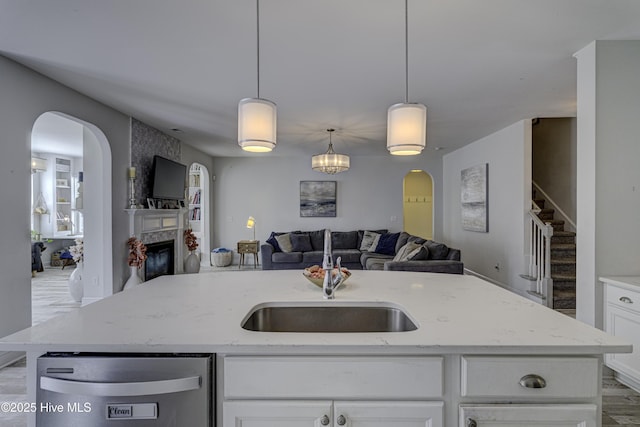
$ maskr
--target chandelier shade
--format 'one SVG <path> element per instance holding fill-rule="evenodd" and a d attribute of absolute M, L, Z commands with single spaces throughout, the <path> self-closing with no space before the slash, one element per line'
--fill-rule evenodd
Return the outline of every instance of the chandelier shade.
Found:
<path fill-rule="evenodd" d="M 387 125 L 387 149 L 393 155 L 416 155 L 421 153 L 425 146 L 426 136 L 426 129 L 427 109 L 423 104 L 411 103 L 400 103 L 391 106 L 388 110 Z"/>
<path fill-rule="evenodd" d="M 276 105 L 269 100 L 257 98 L 245 98 L 240 101 L 238 107 L 238 143 L 243 150 L 250 152 L 270 152 L 276 146 L 277 116 L 277 112 Z"/>
<path fill-rule="evenodd" d="M 312 156 L 312 170 L 332 175 L 340 172 L 347 171 L 350 167 L 350 159 L 348 155 L 339 154 L 334 151 L 331 139 L 331 135 L 334 129 L 328 129 L 330 140 L 328 149 L 325 153 Z"/>

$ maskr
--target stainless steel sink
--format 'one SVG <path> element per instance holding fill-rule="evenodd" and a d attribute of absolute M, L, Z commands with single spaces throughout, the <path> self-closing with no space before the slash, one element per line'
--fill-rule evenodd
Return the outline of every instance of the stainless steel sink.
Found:
<path fill-rule="evenodd" d="M 404 332 L 416 330 L 418 326 L 404 310 L 395 304 L 375 302 L 369 303 L 359 303 L 327 301 L 320 303 L 305 302 L 301 303 L 265 303 L 254 307 L 244 319 L 242 323 L 242 328 L 250 331 L 267 332 L 288 332 L 311 333 L 318 332 L 341 333 L 394 332 Z"/>

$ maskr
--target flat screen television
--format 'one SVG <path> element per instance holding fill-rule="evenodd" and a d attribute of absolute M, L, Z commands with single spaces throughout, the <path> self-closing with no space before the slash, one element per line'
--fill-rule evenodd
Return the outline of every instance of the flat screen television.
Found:
<path fill-rule="evenodd" d="M 157 155 L 153 158 L 152 181 L 152 197 L 155 199 L 180 200 L 185 199 L 185 194 L 186 166 L 182 164 Z"/>

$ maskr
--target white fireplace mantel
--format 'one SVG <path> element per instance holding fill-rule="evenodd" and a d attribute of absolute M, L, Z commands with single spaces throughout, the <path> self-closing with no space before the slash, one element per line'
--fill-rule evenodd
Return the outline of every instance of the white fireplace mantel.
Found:
<path fill-rule="evenodd" d="M 130 236 L 134 236 L 138 239 L 145 243 L 150 241 L 150 236 L 154 233 L 168 232 L 175 231 L 174 242 L 175 266 L 174 270 L 177 275 L 183 272 L 184 246 L 183 234 L 185 227 L 185 221 L 188 210 L 184 208 L 178 209 L 124 209 L 129 215 L 129 230 Z"/>

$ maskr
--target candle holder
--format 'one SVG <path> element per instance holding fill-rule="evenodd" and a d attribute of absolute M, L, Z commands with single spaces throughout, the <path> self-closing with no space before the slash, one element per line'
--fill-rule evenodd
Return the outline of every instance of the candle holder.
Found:
<path fill-rule="evenodd" d="M 137 208 L 135 200 L 135 188 L 134 184 L 135 180 L 135 177 L 129 177 L 130 187 L 129 210 L 130 209 L 135 209 Z"/>

